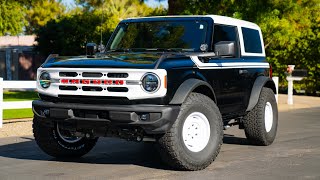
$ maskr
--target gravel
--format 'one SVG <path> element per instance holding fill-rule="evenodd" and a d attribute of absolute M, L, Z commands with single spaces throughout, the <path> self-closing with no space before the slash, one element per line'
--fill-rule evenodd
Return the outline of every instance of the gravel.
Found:
<path fill-rule="evenodd" d="M 32 119 L 19 119 L 15 120 L 6 120 L 3 122 L 3 126 L 4 127 L 0 128 L 0 138 L 4 137 L 19 136 L 25 136 L 32 135 Z"/>

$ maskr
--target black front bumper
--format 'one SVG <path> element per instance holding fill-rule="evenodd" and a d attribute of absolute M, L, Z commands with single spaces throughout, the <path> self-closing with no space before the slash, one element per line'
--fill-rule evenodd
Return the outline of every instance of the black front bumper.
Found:
<path fill-rule="evenodd" d="M 90 125 L 90 123 L 100 122 L 104 122 L 111 125 L 129 127 L 139 127 L 143 129 L 147 134 L 159 134 L 167 132 L 171 127 L 177 118 L 180 110 L 180 106 L 154 105 L 149 104 L 127 105 L 113 105 L 89 104 L 67 103 L 57 103 L 40 100 L 36 100 L 32 102 L 33 111 L 36 116 L 44 121 L 51 122 L 57 121 L 74 122 L 85 122 Z"/>

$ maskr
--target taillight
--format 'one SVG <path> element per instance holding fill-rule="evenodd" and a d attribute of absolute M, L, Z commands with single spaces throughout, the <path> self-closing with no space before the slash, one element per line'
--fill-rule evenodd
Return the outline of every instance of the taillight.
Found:
<path fill-rule="evenodd" d="M 273 65 L 269 64 L 269 77 L 272 78 L 272 66 Z"/>

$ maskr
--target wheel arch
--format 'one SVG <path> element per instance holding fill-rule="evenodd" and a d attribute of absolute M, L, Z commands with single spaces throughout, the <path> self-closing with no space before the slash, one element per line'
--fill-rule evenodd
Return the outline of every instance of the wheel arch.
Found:
<path fill-rule="evenodd" d="M 209 97 L 215 102 L 216 102 L 216 97 L 213 89 L 210 85 L 210 84 L 202 80 L 201 80 L 193 78 L 185 81 L 181 84 L 175 93 L 172 99 L 169 104 L 181 104 L 183 103 L 190 93 L 195 92 L 200 93 Z"/>
<path fill-rule="evenodd" d="M 257 77 L 253 85 L 251 92 L 249 101 L 248 106 L 246 110 L 247 111 L 249 111 L 253 109 L 258 102 L 258 101 L 262 88 L 265 87 L 272 89 L 275 95 L 277 93 L 276 88 L 274 81 L 270 78 L 265 76 L 260 76 L 258 77 Z"/>

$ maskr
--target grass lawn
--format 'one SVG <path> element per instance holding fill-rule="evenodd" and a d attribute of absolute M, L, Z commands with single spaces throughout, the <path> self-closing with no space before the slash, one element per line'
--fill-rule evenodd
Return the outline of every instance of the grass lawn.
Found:
<path fill-rule="evenodd" d="M 27 91 L 23 92 L 4 92 L 3 97 L 5 102 L 6 101 L 25 101 L 38 99 L 38 97 L 37 92 L 31 91 Z"/>
<path fill-rule="evenodd" d="M 4 101 L 8 102 L 9 101 L 26 101 L 38 99 L 38 97 L 37 92 L 25 91 L 27 92 L 4 92 L 3 97 L 4 97 Z M 29 118 L 33 117 L 33 113 L 31 108 L 26 108 L 28 109 L 13 109 L 3 110 L 3 118 L 4 120 L 9 119 Z"/>
<path fill-rule="evenodd" d="M 33 113 L 31 108 L 27 108 L 29 109 L 13 109 L 3 110 L 3 118 L 4 120 L 9 119 L 14 119 L 25 118 L 29 118 L 33 117 Z"/>

